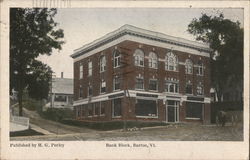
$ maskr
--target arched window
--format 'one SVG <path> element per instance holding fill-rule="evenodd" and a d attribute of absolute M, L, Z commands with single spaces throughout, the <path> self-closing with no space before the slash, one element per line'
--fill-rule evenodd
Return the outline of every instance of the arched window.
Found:
<path fill-rule="evenodd" d="M 121 64 L 121 55 L 119 51 L 117 50 L 115 50 L 113 54 L 113 60 L 114 68 L 119 67 Z"/>
<path fill-rule="evenodd" d="M 136 49 L 134 53 L 134 64 L 137 66 L 144 66 L 144 52 L 142 50 L 138 49 Z"/>
<path fill-rule="evenodd" d="M 198 61 L 197 74 L 202 76 L 204 73 L 204 66 L 202 62 L 203 61 Z"/>
<path fill-rule="evenodd" d="M 191 60 L 189 59 L 187 59 L 185 63 L 185 70 L 186 74 L 192 74 L 193 72 L 193 64 Z"/>
<path fill-rule="evenodd" d="M 100 58 L 100 72 L 102 72 L 106 70 L 106 59 L 104 55 L 103 54 Z"/>
<path fill-rule="evenodd" d="M 156 53 L 152 52 L 150 52 L 149 55 L 149 67 L 152 68 L 157 68 L 158 66 L 158 59 Z"/>
<path fill-rule="evenodd" d="M 168 70 L 173 71 L 177 71 L 178 69 L 178 59 L 176 55 L 171 52 L 170 52 L 168 53 L 167 53 L 165 61 L 165 69 Z"/>

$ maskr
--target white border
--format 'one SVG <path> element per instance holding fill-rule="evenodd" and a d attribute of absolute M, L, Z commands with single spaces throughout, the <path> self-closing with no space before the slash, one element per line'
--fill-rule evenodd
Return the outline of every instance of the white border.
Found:
<path fill-rule="evenodd" d="M 200 141 L 196 142 L 186 141 L 169 141 L 165 142 L 155 141 L 157 148 L 106 148 L 105 146 L 106 142 L 102 141 L 100 142 L 88 141 L 56 142 L 64 144 L 64 148 L 23 148 L 25 147 L 13 148 L 9 148 L 9 136 L 8 132 L 9 122 L 9 104 L 8 100 L 9 86 L 8 84 L 9 80 L 8 68 L 9 68 L 8 54 L 9 50 L 9 25 L 8 27 L 9 21 L 9 7 L 18 7 L 23 6 L 32 7 L 32 1 L 26 0 L 22 1 L 12 0 L 1 1 L 1 36 L 0 73 L 1 91 L 0 95 L 1 109 L 1 159 L 82 159 L 198 159 L 249 159 L 249 74 L 249 18 L 249 1 L 206 1 L 202 2 L 196 1 L 143 1 L 93 1 L 86 1 L 82 2 L 78 1 L 71 1 L 70 7 L 75 8 L 85 7 L 89 8 L 124 7 L 132 8 L 136 7 L 161 8 L 178 8 L 201 8 L 239 7 L 244 9 L 244 29 L 244 43 L 245 41 L 244 50 L 244 141 L 231 142 L 229 141 L 224 142 L 216 141 Z M 33 143 L 41 143 L 36 141 L 30 141 Z M 140 143 L 147 143 L 149 142 L 140 141 Z M 55 7 L 52 3 L 51 7 Z M 31 143 L 27 141 L 23 143 Z M 128 142 L 132 144 L 135 142 Z M 66 7 L 62 5 L 61 7 Z"/>

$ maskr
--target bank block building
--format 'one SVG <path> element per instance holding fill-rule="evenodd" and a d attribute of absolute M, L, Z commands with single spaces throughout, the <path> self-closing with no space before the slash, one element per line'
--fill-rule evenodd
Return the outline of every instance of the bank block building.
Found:
<path fill-rule="evenodd" d="M 129 120 L 155 121 L 176 123 L 181 122 L 195 122 L 210 123 L 210 57 L 211 49 L 205 44 L 180 38 L 170 36 L 157 32 L 151 31 L 128 25 L 124 25 L 118 29 L 80 48 L 75 50 L 71 56 L 74 60 L 74 108 L 77 120 L 88 121 L 106 121 Z"/>

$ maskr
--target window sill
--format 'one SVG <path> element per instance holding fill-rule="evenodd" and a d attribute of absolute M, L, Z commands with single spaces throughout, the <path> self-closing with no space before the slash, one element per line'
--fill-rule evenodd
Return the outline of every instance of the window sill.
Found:
<path fill-rule="evenodd" d="M 193 73 L 184 73 L 188 75 L 193 75 Z"/>
<path fill-rule="evenodd" d="M 117 90 L 113 90 L 113 92 L 117 92 L 122 90 L 120 89 L 115 89 Z"/>
<path fill-rule="evenodd" d="M 122 66 L 120 65 L 112 68 L 115 68 L 113 69 L 119 68 Z"/>
<path fill-rule="evenodd" d="M 98 94 L 103 95 L 107 93 L 105 92 L 102 92 Z"/>
<path fill-rule="evenodd" d="M 166 70 L 165 68 L 165 71 L 178 72 L 180 71 L 170 70 Z"/>
<path fill-rule="evenodd" d="M 150 69 L 159 69 L 156 67 L 157 68 L 153 67 L 147 67 Z"/>
<path fill-rule="evenodd" d="M 203 75 L 199 74 L 195 74 L 198 76 L 205 76 L 202 74 Z"/>
<path fill-rule="evenodd" d="M 201 120 L 201 118 L 197 118 L 187 117 L 184 119 L 191 120 Z"/>
<path fill-rule="evenodd" d="M 140 67 L 144 68 L 144 65 L 135 65 L 133 66 Z"/>
<path fill-rule="evenodd" d="M 157 116 L 136 116 L 136 118 L 155 118 L 155 119 L 159 117 Z"/>

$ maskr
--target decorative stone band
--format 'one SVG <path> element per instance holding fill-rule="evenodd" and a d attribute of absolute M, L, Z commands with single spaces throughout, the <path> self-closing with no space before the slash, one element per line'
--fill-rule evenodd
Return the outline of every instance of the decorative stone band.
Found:
<path fill-rule="evenodd" d="M 165 92 L 161 93 L 155 93 L 144 91 L 132 90 L 128 90 L 130 97 L 134 97 L 138 99 L 153 100 L 157 100 L 157 99 L 161 100 L 165 103 L 166 100 L 173 100 L 180 101 L 181 103 L 184 101 L 202 103 L 210 103 L 210 98 L 208 97 L 194 96 L 193 95 L 191 99 L 186 95 L 184 95 L 176 93 L 169 93 Z M 89 101 L 89 98 L 87 98 L 75 101 L 74 102 L 73 106 L 77 106 L 90 103 L 105 101 L 113 99 L 120 98 L 124 97 L 125 95 L 124 91 L 120 91 L 122 90 L 115 92 L 107 94 L 104 94 L 97 96 L 91 98 L 91 101 Z M 127 96 L 127 93 L 126 94 Z"/>

